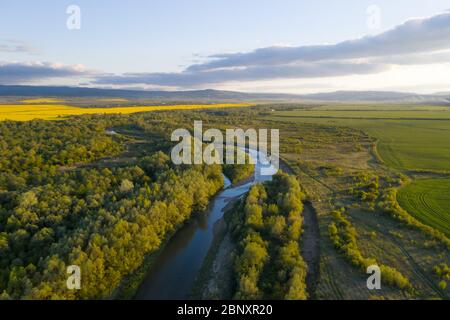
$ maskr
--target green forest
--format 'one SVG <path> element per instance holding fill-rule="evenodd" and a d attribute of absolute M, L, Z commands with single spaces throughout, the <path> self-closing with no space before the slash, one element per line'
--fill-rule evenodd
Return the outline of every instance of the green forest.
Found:
<path fill-rule="evenodd" d="M 0 134 L 3 138 L 0 142 L 1 157 L 0 162 L 0 290 L 2 299 L 78 299 L 111 297 L 125 276 L 141 265 L 146 255 L 156 250 L 167 235 L 177 229 L 194 213 L 204 211 L 210 199 L 224 184 L 220 165 L 206 166 L 174 167 L 166 153 L 157 151 L 119 167 L 84 167 L 80 164 L 118 155 L 126 148 L 121 138 L 104 135 L 108 126 L 139 122 L 133 117 L 100 119 L 84 117 L 67 121 L 0 122 Z M 79 265 L 83 271 L 81 290 L 72 291 L 66 289 L 67 265 Z"/>

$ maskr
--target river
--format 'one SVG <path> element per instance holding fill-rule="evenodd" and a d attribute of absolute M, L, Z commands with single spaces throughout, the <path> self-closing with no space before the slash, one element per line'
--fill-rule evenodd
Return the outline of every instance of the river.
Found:
<path fill-rule="evenodd" d="M 175 233 L 166 246 L 153 263 L 137 292 L 135 299 L 188 299 L 195 279 L 211 246 L 213 239 L 213 226 L 224 215 L 224 209 L 229 202 L 246 194 L 254 183 L 267 181 L 272 179 L 272 175 L 276 173 L 276 169 L 268 164 L 264 153 L 251 149 L 247 152 L 256 161 L 255 172 L 253 181 L 240 186 L 232 187 L 229 179 L 224 176 L 224 189 L 214 197 L 207 211 L 197 215 Z M 260 173 L 264 168 L 264 175 Z"/>

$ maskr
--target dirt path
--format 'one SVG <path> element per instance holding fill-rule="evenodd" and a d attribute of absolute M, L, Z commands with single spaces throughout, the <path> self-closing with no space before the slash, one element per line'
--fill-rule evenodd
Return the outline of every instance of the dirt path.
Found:
<path fill-rule="evenodd" d="M 448 299 L 444 291 L 440 289 L 438 285 L 436 285 L 434 281 L 420 265 L 416 261 L 410 253 L 397 238 L 390 233 L 383 229 L 378 227 L 374 224 L 360 218 L 358 216 L 352 215 L 352 219 L 356 220 L 369 226 L 386 237 L 399 248 L 402 253 L 406 258 L 412 269 L 415 275 L 433 292 L 438 296 L 443 299 Z"/>
<path fill-rule="evenodd" d="M 309 299 L 315 299 L 315 291 L 318 283 L 320 271 L 320 234 L 319 225 L 316 212 L 310 202 L 306 202 L 304 206 L 303 217 L 304 217 L 303 224 L 303 233 L 301 243 L 301 249 L 303 257 L 308 267 L 306 279 L 307 288 Z"/>

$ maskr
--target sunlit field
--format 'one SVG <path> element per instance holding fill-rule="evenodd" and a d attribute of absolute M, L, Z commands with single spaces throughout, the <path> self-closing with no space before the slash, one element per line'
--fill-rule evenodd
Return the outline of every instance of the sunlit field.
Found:
<path fill-rule="evenodd" d="M 285 111 L 277 112 L 277 115 L 282 116 L 302 118 L 322 118 L 345 119 L 366 119 L 377 120 L 390 119 L 407 120 L 426 119 L 430 120 L 435 119 L 450 119 L 450 108 L 446 107 L 432 106 L 428 106 L 412 108 L 393 107 L 375 110 L 373 107 L 360 107 L 357 110 L 354 106 L 346 107 L 342 106 L 336 107 L 332 106 L 326 107 L 322 106 L 305 109 L 300 109 L 292 111 Z"/>
<path fill-rule="evenodd" d="M 341 126 L 359 129 L 378 139 L 377 150 L 384 161 L 390 166 L 399 170 L 445 172 L 449 172 L 450 164 L 450 107 L 414 106 L 409 107 L 399 106 L 380 106 L 376 112 L 372 106 L 333 106 L 317 106 L 286 111 L 272 112 L 272 120 L 292 121 L 298 123 L 313 123 L 331 126 Z"/>
<path fill-rule="evenodd" d="M 447 236 L 450 234 L 449 223 L 450 199 L 448 195 L 450 186 L 448 175 L 450 171 L 450 108 L 438 106 L 380 106 L 377 111 L 373 106 L 365 105 L 358 106 L 332 105 L 320 106 L 299 106 L 286 111 L 272 111 L 269 115 L 269 119 L 277 121 L 290 122 L 306 126 L 313 124 L 323 126 L 323 128 L 344 127 L 351 128 L 363 132 L 376 139 L 376 150 L 379 156 L 388 167 L 398 170 L 409 177 L 411 183 L 398 191 L 398 202 L 402 208 L 421 222 L 441 232 Z"/>
<path fill-rule="evenodd" d="M 65 101 L 61 99 L 51 98 L 33 98 L 31 99 L 25 99 L 20 101 L 20 102 L 28 104 L 37 104 L 54 103 L 62 103 Z"/>
<path fill-rule="evenodd" d="M 126 114 L 164 110 L 183 110 L 198 109 L 221 108 L 246 107 L 251 106 L 251 104 L 230 104 L 207 104 L 185 105 L 146 106 L 102 108 L 81 108 L 67 105 L 57 104 L 44 104 L 22 105 L 0 105 L 0 121 L 8 120 L 17 121 L 27 121 L 35 119 L 50 120 L 56 120 L 63 117 L 87 114 Z M 36 101 L 40 99 L 32 99 Z"/>
<path fill-rule="evenodd" d="M 448 236 L 450 236 L 450 196 L 449 192 L 450 188 L 450 179 L 427 179 L 423 180 L 418 180 L 399 191 L 398 198 L 400 205 L 417 218 L 423 222 L 443 232 Z"/>

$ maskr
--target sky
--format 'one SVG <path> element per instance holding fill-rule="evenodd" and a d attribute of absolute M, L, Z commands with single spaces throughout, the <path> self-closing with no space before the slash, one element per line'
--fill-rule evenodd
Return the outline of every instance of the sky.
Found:
<path fill-rule="evenodd" d="M 450 0 L 371 0 L 314 0 L 127 0 L 74 0 L 70 1 L 38 0 L 0 0 L 0 84 L 60 85 L 157 90 L 217 89 L 253 92 L 311 93 L 344 90 L 376 90 L 427 93 L 450 91 Z"/>

